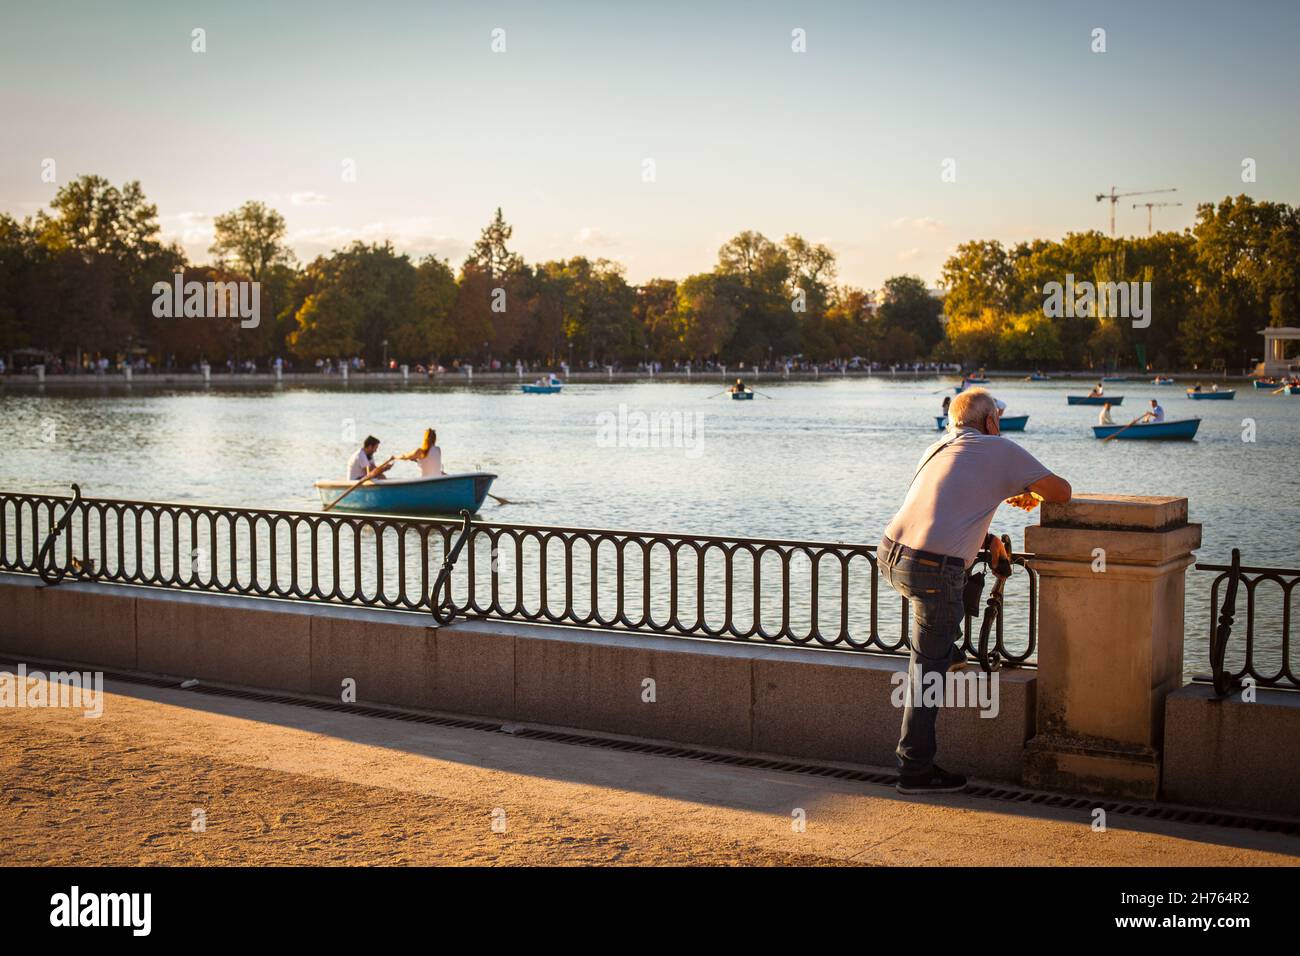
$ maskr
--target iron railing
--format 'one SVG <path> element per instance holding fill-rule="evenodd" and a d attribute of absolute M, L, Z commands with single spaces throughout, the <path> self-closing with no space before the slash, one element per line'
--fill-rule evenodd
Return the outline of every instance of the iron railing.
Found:
<path fill-rule="evenodd" d="M 843 650 L 905 654 L 909 622 L 907 602 L 900 597 L 895 612 L 881 613 L 882 588 L 873 545 L 552 527 L 450 519 L 271 510 L 79 497 L 72 497 L 0 492 L 0 570 L 41 574 L 52 584 L 65 575 L 118 583 L 427 612 L 443 624 L 455 618 L 487 618 L 684 637 L 726 639 Z M 1016 573 L 1005 599 L 1018 625 L 1004 629 L 1004 615 L 997 618 L 993 647 L 1004 667 L 1031 663 L 1036 649 L 1037 580 L 1023 553 L 1015 555 Z M 964 647 L 975 658 L 972 633 L 979 621 L 966 618 Z"/>
<path fill-rule="evenodd" d="M 1247 677 L 1257 686 L 1300 689 L 1300 682 L 1292 663 L 1291 650 L 1293 599 L 1300 583 L 1300 569 L 1241 566 L 1239 551 L 1235 548 L 1229 565 L 1197 563 L 1196 570 L 1218 572 L 1211 585 L 1209 635 L 1211 674 L 1195 676 L 1195 680 L 1213 684 L 1217 695 L 1222 698 L 1241 688 Z M 1234 622 L 1238 616 L 1239 592 L 1245 590 L 1246 607 L 1244 632 L 1240 652 L 1229 653 Z M 1271 608 L 1266 622 L 1260 620 L 1266 616 L 1257 612 L 1265 584 L 1277 585 L 1281 608 Z M 1259 632 L 1277 626 L 1279 641 L 1273 641 L 1270 634 Z M 1228 664 L 1229 656 L 1240 662 Z"/>

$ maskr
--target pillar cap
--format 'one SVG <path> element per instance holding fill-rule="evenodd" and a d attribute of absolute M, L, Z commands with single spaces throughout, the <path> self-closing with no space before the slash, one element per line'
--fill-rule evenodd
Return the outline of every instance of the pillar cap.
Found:
<path fill-rule="evenodd" d="M 1168 531 L 1188 525 L 1188 501 L 1185 497 L 1100 494 L 1083 493 L 1073 496 L 1070 502 L 1062 504 L 1046 503 L 1042 504 L 1040 522 L 1042 527 L 1106 530 L 1150 531 Z"/>

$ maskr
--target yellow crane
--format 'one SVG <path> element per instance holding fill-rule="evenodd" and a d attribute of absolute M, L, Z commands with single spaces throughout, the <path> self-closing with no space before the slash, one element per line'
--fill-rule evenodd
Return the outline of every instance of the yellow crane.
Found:
<path fill-rule="evenodd" d="M 1148 209 L 1148 234 L 1151 235 L 1153 231 L 1152 218 L 1152 212 L 1153 208 L 1160 207 L 1183 206 L 1182 202 L 1148 202 L 1146 203 L 1136 203 L 1131 207 L 1135 209 L 1144 206 Z"/>
<path fill-rule="evenodd" d="M 1128 197 L 1178 191 L 1174 188 L 1120 193 L 1116 192 L 1116 187 L 1112 186 L 1110 193 L 1097 194 L 1095 198 L 1099 202 L 1106 199 L 1110 199 L 1110 235 L 1115 236 L 1115 211 L 1118 199 Z"/>

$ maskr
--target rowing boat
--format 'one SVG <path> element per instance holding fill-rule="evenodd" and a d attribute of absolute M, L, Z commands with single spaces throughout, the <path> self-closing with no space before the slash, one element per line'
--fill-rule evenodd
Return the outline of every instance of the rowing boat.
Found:
<path fill-rule="evenodd" d="M 731 391 L 730 396 L 732 400 L 752 400 L 755 393 L 751 390 L 747 389 L 742 391 Z"/>
<path fill-rule="evenodd" d="M 559 393 L 564 383 L 556 375 L 552 374 L 548 379 L 531 384 L 524 384 L 520 386 L 522 391 L 527 394 L 552 394 Z"/>
<path fill-rule="evenodd" d="M 1170 377 L 1158 377 L 1153 380 L 1152 384 L 1160 386 L 1174 384 L 1176 380 Z"/>
<path fill-rule="evenodd" d="M 1273 390 L 1279 388 L 1279 382 L 1272 380 L 1253 380 L 1253 389 L 1264 389 Z"/>
<path fill-rule="evenodd" d="M 1004 416 L 999 419 L 999 425 L 1000 431 L 1024 431 L 1029 415 L 1022 415 L 1020 416 Z M 947 428 L 948 420 L 947 416 L 936 416 L 936 420 L 937 430 L 941 431 Z"/>
<path fill-rule="evenodd" d="M 1123 396 L 1079 396 L 1071 395 L 1066 397 L 1068 405 L 1089 405 L 1100 406 L 1108 403 L 1115 407 L 1123 403 Z"/>
<path fill-rule="evenodd" d="M 1098 439 L 1105 439 L 1115 435 L 1115 440 L 1190 440 L 1195 437 L 1201 418 L 1124 425 L 1093 425 L 1094 436 Z"/>
<path fill-rule="evenodd" d="M 1235 396 L 1235 390 L 1231 389 L 1215 391 L 1211 390 L 1196 391 L 1189 389 L 1186 393 L 1188 399 L 1197 400 L 1232 400 Z"/>
<path fill-rule="evenodd" d="M 485 472 L 470 472 L 438 477 L 403 479 L 372 480 L 359 487 L 336 505 L 336 510 L 397 514 L 455 514 L 464 509 L 474 513 L 480 509 L 496 476 Z M 345 490 L 353 485 L 354 481 L 321 479 L 314 483 L 323 506 L 335 501 Z"/>

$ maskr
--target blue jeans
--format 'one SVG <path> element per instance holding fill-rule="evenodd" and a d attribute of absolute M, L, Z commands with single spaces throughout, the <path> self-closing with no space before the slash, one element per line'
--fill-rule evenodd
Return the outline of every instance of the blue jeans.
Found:
<path fill-rule="evenodd" d="M 937 673 L 941 681 L 950 664 L 963 656 L 959 645 L 965 615 L 963 597 L 966 569 L 956 562 L 942 564 L 921 560 L 906 552 L 899 554 L 897 544 L 888 549 L 883 541 L 878 553 L 881 575 L 890 586 L 909 600 L 914 616 L 914 624 L 908 639 L 910 654 L 908 676 L 909 688 L 927 687 L 927 675 Z M 905 702 L 899 743 L 896 752 L 899 771 L 905 774 L 922 774 L 932 769 L 937 748 L 936 731 L 938 708 L 924 705 L 924 700 L 913 700 L 914 693 L 904 695 Z"/>

